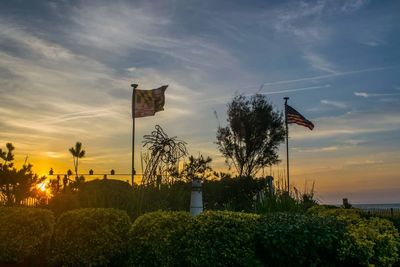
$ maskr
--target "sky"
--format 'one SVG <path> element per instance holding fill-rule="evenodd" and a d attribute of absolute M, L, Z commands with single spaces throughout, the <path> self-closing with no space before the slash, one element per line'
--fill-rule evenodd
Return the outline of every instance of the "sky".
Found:
<path fill-rule="evenodd" d="M 216 170 L 229 171 L 215 143 L 218 124 L 226 125 L 227 103 L 237 94 L 265 94 L 277 110 L 282 111 L 285 96 L 291 97 L 288 103 L 316 125 L 313 131 L 297 125 L 289 125 L 290 138 L 291 182 L 302 191 L 315 181 L 316 198 L 322 203 L 340 203 L 342 198 L 348 198 L 351 203 L 400 203 L 400 1 L 340 0 L 296 1 L 75 1 L 3 0 L 0 5 L 0 146 L 4 149 L 7 142 L 14 143 L 17 167 L 27 158 L 38 174 L 47 174 L 50 168 L 61 174 L 74 167 L 68 149 L 78 141 L 82 142 L 87 155 L 80 163 L 81 171 L 109 172 L 113 168 L 118 173 L 130 173 L 132 128 L 131 105 L 132 82 L 138 83 L 140 89 L 152 89 L 168 83 L 165 110 L 152 117 L 136 119 L 136 167 L 140 174 L 140 153 L 143 139 L 158 123 L 170 135 L 186 141 L 190 154 L 213 157 L 212 167 Z M 282 163 L 264 172 L 278 177 L 285 169 L 285 145 L 279 151 Z"/>

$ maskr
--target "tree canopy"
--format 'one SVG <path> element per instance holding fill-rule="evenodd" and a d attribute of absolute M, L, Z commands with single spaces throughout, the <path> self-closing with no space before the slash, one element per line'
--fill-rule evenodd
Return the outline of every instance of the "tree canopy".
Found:
<path fill-rule="evenodd" d="M 285 131 L 282 113 L 275 110 L 271 103 L 267 99 L 265 95 L 257 94 L 247 98 L 242 95 L 238 95 L 228 104 L 227 119 L 228 125 L 224 127 L 219 126 L 216 137 L 219 150 L 225 157 L 228 164 L 234 166 L 237 171 L 239 176 L 254 176 L 262 167 L 274 164 L 279 161 L 277 152 L 280 143 L 284 142 Z"/>
<path fill-rule="evenodd" d="M 13 152 L 15 148 L 10 142 L 6 144 L 7 151 L 0 150 L 0 158 L 5 161 L 0 164 L 0 203 L 3 202 L 7 205 L 19 205 L 25 199 L 29 197 L 39 197 L 40 195 L 38 191 L 37 186 L 45 180 L 45 177 L 39 177 L 32 172 L 32 165 L 25 163 L 19 170 L 15 168 L 13 163 L 14 157 Z"/>

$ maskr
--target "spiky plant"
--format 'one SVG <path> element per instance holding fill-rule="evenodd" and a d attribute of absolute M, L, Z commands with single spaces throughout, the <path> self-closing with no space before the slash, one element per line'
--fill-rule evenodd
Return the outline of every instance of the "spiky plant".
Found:
<path fill-rule="evenodd" d="M 80 142 L 76 142 L 75 147 L 71 147 L 69 150 L 71 154 L 73 157 L 74 167 L 75 169 L 76 179 L 78 179 L 78 169 L 79 159 L 84 157 L 85 155 L 85 150 L 82 149 L 82 143 Z"/>

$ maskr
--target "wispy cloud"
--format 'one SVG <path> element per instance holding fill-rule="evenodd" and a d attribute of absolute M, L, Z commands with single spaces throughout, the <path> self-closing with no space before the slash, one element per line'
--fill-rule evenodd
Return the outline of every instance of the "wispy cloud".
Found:
<path fill-rule="evenodd" d="M 359 92 L 354 92 L 354 95 L 360 97 L 366 98 L 371 97 L 376 97 L 389 96 L 393 96 L 400 95 L 400 93 L 375 93 Z"/>
<path fill-rule="evenodd" d="M 338 72 L 333 74 L 329 74 L 316 76 L 306 77 L 294 79 L 276 81 L 272 82 L 266 82 L 262 84 L 264 85 L 270 85 L 285 84 L 301 82 L 308 81 L 314 81 L 318 80 L 331 78 L 334 77 L 351 75 L 363 73 L 374 72 L 386 70 L 391 69 L 396 67 L 378 67 L 376 68 L 370 68 L 357 70 L 342 72 Z"/>
<path fill-rule="evenodd" d="M 297 148 L 295 147 L 291 149 L 295 151 L 297 152 L 312 153 L 327 152 L 331 152 L 338 151 L 340 148 L 337 146 L 326 146 L 328 147 L 306 148 Z"/>
<path fill-rule="evenodd" d="M 341 109 L 343 109 L 347 108 L 347 105 L 343 102 L 337 101 L 327 100 L 323 99 L 325 100 L 321 100 L 320 103 L 324 105 L 333 107 Z"/>
<path fill-rule="evenodd" d="M 303 56 L 304 59 L 309 62 L 312 67 L 319 70 L 333 74 L 338 74 L 338 72 L 331 62 L 329 62 L 324 58 L 320 55 L 317 54 L 313 52 L 306 52 Z"/>
<path fill-rule="evenodd" d="M 358 10 L 366 5 L 369 1 L 367 0 L 346 0 L 342 7 L 341 6 L 341 11 L 346 12 L 353 12 Z"/>
<path fill-rule="evenodd" d="M 382 160 L 373 160 L 369 159 L 369 160 L 352 161 L 349 161 L 345 162 L 345 165 L 351 165 L 349 166 L 358 165 L 369 165 L 382 164 L 385 162 Z"/>

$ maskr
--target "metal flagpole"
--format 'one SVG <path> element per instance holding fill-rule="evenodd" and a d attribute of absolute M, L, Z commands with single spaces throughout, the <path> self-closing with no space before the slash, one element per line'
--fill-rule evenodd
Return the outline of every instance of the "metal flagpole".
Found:
<path fill-rule="evenodd" d="M 286 135 L 286 148 L 287 166 L 287 191 L 289 194 L 290 190 L 290 184 L 289 167 L 289 155 L 288 138 L 288 134 L 289 130 L 288 127 L 287 110 L 287 102 L 289 98 L 290 97 L 284 97 L 285 103 L 285 117 Z"/>
<path fill-rule="evenodd" d="M 134 178 L 135 172 L 134 163 L 134 159 L 135 141 L 135 91 L 138 86 L 138 84 L 131 84 L 132 89 L 133 87 L 132 98 L 132 121 L 133 119 L 132 128 L 132 153 L 131 178 L 132 188 L 134 185 Z"/>

